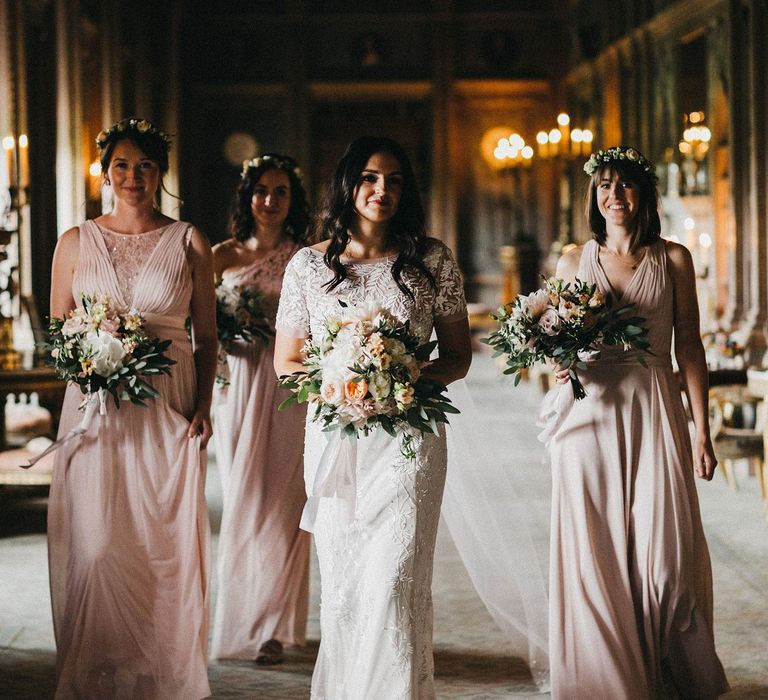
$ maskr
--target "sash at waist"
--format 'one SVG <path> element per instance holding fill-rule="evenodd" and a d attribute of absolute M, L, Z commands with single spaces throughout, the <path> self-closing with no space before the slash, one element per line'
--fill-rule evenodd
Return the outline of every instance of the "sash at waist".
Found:
<path fill-rule="evenodd" d="M 161 340 L 171 340 L 176 346 L 190 343 L 185 325 L 186 321 L 186 317 L 147 313 L 141 313 L 145 320 L 147 329 L 150 335 L 158 338 Z"/>
<path fill-rule="evenodd" d="M 600 355 L 591 361 L 587 361 L 587 366 L 598 365 L 642 366 L 638 359 L 640 356 L 648 368 L 667 368 L 672 370 L 672 364 L 670 355 L 668 353 L 663 355 L 654 355 L 647 353 L 636 353 L 632 351 L 627 352 L 615 353 L 603 350 Z"/>

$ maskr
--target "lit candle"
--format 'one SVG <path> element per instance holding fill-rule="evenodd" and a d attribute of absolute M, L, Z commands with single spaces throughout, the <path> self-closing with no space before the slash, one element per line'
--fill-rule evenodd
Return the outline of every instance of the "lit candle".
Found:
<path fill-rule="evenodd" d="M 560 140 L 560 152 L 567 154 L 570 144 L 570 118 L 568 114 L 564 113 L 560 113 L 557 117 L 557 122 L 561 137 Z"/>
<path fill-rule="evenodd" d="M 5 136 L 2 141 L 3 148 L 5 152 L 5 159 L 8 176 L 8 183 L 9 187 L 15 187 L 17 183 L 16 178 L 15 145 L 15 140 L 13 136 Z"/>
<path fill-rule="evenodd" d="M 582 153 L 587 156 L 591 155 L 592 144 L 593 140 L 593 135 L 592 131 L 588 129 L 584 129 L 582 132 L 582 144 L 583 148 Z"/>
<path fill-rule="evenodd" d="M 561 144 L 562 138 L 561 132 L 557 129 L 551 129 L 548 135 L 550 147 L 550 154 L 554 156 L 557 155 L 561 148 Z"/>
<path fill-rule="evenodd" d="M 26 134 L 20 135 L 18 140 L 19 148 L 19 176 L 20 186 L 24 188 L 28 187 L 30 183 L 29 174 L 29 161 L 28 138 Z"/>
<path fill-rule="evenodd" d="M 541 131 L 537 133 L 536 138 L 538 144 L 539 156 L 545 159 L 549 155 L 548 151 L 548 147 L 549 137 L 546 131 Z"/>

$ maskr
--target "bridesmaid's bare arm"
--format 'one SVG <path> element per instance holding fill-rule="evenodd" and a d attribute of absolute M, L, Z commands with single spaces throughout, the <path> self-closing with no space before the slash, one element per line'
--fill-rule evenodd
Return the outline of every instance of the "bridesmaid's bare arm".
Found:
<path fill-rule="evenodd" d="M 188 251 L 188 256 L 192 269 L 193 289 L 191 303 L 191 315 L 194 358 L 197 376 L 197 398 L 195 412 L 188 431 L 188 437 L 201 436 L 201 447 L 205 447 L 212 434 L 210 415 L 213 385 L 215 378 L 217 355 L 216 315 L 214 281 L 213 255 L 207 239 L 198 229 L 193 228 Z"/>
<path fill-rule="evenodd" d="M 684 246 L 668 241 L 666 247 L 670 271 L 674 288 L 674 345 L 676 358 L 696 429 L 696 436 L 694 442 L 694 465 L 697 476 L 707 480 L 712 479 L 717 462 L 710 437 L 708 403 L 708 374 L 703 346 L 701 341 L 694 266 L 690 253 Z"/>
<path fill-rule="evenodd" d="M 307 338 L 297 338 L 289 336 L 277 331 L 275 340 L 274 363 L 274 368 L 278 377 L 292 374 L 299 371 L 306 370 L 302 362 L 304 358 L 302 350 Z"/>
<path fill-rule="evenodd" d="M 581 256 L 583 250 L 583 246 L 577 246 L 561 256 L 558 261 L 556 269 L 556 277 L 564 280 L 566 283 L 575 281 L 578 271 Z"/>
<path fill-rule="evenodd" d="M 222 275 L 225 270 L 237 264 L 237 257 L 234 251 L 234 243 L 231 239 L 217 244 L 213 248 L 213 258 L 214 276 L 217 283 L 221 281 Z"/>
<path fill-rule="evenodd" d="M 573 283 L 576 279 L 583 249 L 583 246 L 577 246 L 561 256 L 557 263 L 555 276 L 563 280 L 567 283 Z M 565 369 L 558 363 L 554 363 L 554 371 L 556 383 L 563 384 L 569 382 L 570 373 L 570 369 Z"/>
<path fill-rule="evenodd" d="M 50 304 L 50 316 L 62 318 L 77 305 L 72 293 L 72 283 L 74 274 L 79 258 L 79 229 L 75 227 L 65 232 L 58 241 L 53 257 Z"/>

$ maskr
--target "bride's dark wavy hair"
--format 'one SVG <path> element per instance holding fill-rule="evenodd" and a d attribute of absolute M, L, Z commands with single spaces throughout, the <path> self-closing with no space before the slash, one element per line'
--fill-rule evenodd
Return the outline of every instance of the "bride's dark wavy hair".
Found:
<path fill-rule="evenodd" d="M 330 239 L 330 243 L 324 255 L 325 264 L 334 272 L 334 277 L 325 285 L 330 292 L 347 278 L 347 267 L 339 260 L 350 240 L 349 230 L 355 218 L 355 190 L 359 183 L 361 174 L 369 159 L 376 153 L 388 153 L 398 161 L 403 180 L 401 196 L 397 212 L 387 224 L 388 244 L 398 249 L 398 255 L 392 267 L 391 273 L 399 289 L 412 300 L 414 295 L 403 280 L 403 271 L 410 269 L 425 277 L 432 287 L 437 288 L 434 277 L 424 264 L 423 258 L 430 245 L 426 235 L 424 210 L 409 158 L 400 144 L 390 138 L 366 136 L 356 139 L 349 144 L 337 166 L 316 225 L 316 240 Z"/>

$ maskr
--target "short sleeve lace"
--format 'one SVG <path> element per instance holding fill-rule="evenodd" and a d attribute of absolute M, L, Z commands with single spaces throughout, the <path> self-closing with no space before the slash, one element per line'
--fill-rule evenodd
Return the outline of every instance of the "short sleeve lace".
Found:
<path fill-rule="evenodd" d="M 437 269 L 435 273 L 435 277 L 437 284 L 437 290 L 433 309 L 435 317 L 445 321 L 454 321 L 464 319 L 467 315 L 466 303 L 462 275 L 450 249 L 442 244 L 435 244 L 439 250 L 437 258 Z"/>
<path fill-rule="evenodd" d="M 283 334 L 293 338 L 322 337 L 325 319 L 338 315 L 341 305 L 354 305 L 376 301 L 402 321 L 409 321 L 413 332 L 425 343 L 429 340 L 436 317 L 443 321 L 458 320 L 466 316 L 466 306 L 460 272 L 448 248 L 441 241 L 433 240 L 424 259 L 424 264 L 436 281 L 436 289 L 431 285 L 425 276 L 412 269 L 404 269 L 402 279 L 412 292 L 412 296 L 406 295 L 397 285 L 391 273 L 396 255 L 378 259 L 346 262 L 347 278 L 329 292 L 326 286 L 333 278 L 333 274 L 325 264 L 322 253 L 310 248 L 303 249 L 296 254 L 287 267 L 283 283 L 276 327 Z"/>
<path fill-rule="evenodd" d="M 297 252 L 285 268 L 276 321 L 276 330 L 289 337 L 302 338 L 309 336 L 310 332 L 310 323 L 309 314 L 302 275 L 307 269 L 308 260 L 315 256 L 307 249 L 302 249 Z"/>

